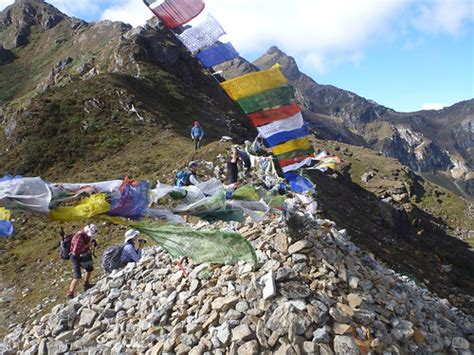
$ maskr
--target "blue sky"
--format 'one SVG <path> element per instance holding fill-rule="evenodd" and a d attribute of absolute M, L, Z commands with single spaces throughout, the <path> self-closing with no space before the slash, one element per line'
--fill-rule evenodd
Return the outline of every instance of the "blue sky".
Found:
<path fill-rule="evenodd" d="M 415 111 L 424 108 L 441 107 L 474 97 L 474 0 L 251 0 L 205 0 L 207 11 L 220 21 L 227 33 L 223 40 L 230 40 L 245 58 L 253 60 L 271 46 L 276 45 L 295 58 L 301 70 L 320 83 L 333 85 L 353 92 L 399 111 Z M 107 19 L 124 21 L 136 26 L 144 23 L 152 15 L 141 0 L 51 0 L 50 2 L 69 15 L 92 21 Z M 14 1 L 0 0 L 0 10 Z"/>

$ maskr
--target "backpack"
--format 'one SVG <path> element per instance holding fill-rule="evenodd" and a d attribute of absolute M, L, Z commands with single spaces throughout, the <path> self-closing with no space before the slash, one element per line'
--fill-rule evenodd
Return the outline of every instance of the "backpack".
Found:
<path fill-rule="evenodd" d="M 179 187 L 188 186 L 190 185 L 189 178 L 190 180 L 191 172 L 183 171 L 178 171 L 176 174 L 176 180 L 175 185 Z"/>
<path fill-rule="evenodd" d="M 120 268 L 123 266 L 121 262 L 121 255 L 124 248 L 125 244 L 118 244 L 110 247 L 105 250 L 103 255 L 101 259 L 101 265 L 104 271 L 108 273 L 112 272 L 112 271 Z"/>
<path fill-rule="evenodd" d="M 62 228 L 61 229 L 61 233 L 60 231 L 61 239 L 59 250 L 60 257 L 65 260 L 68 260 L 70 257 L 70 252 L 72 239 L 75 234 L 75 233 L 70 234 L 66 235 L 65 234 Z"/>

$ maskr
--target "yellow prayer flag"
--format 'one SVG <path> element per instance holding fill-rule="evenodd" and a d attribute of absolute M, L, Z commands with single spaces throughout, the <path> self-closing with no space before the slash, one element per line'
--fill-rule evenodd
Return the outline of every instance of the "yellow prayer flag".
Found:
<path fill-rule="evenodd" d="M 288 141 L 282 144 L 276 146 L 272 148 L 272 152 L 274 155 L 278 155 L 290 152 L 296 150 L 309 150 L 311 147 L 309 140 L 305 137 L 301 138 L 300 138 Z"/>
<path fill-rule="evenodd" d="M 280 64 L 276 64 L 267 70 L 247 74 L 237 78 L 220 83 L 222 87 L 233 100 L 236 101 L 246 97 L 252 96 L 268 90 L 280 87 L 286 84 L 287 80 L 280 70 Z"/>
<path fill-rule="evenodd" d="M 110 208 L 110 204 L 106 201 L 106 195 L 102 193 L 99 193 L 83 199 L 80 203 L 75 206 L 71 207 L 61 207 L 54 209 L 50 211 L 50 219 L 57 221 L 72 221 L 90 218 L 96 215 L 108 212 Z"/>
<path fill-rule="evenodd" d="M 0 208 L 0 220 L 9 220 L 11 216 L 11 214 L 9 210 L 5 208 L 1 207 Z"/>

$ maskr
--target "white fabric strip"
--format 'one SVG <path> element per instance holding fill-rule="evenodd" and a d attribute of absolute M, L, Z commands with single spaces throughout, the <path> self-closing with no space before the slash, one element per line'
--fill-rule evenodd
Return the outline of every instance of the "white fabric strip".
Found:
<path fill-rule="evenodd" d="M 290 131 L 298 129 L 303 127 L 304 123 L 301 111 L 293 116 L 285 119 L 273 122 L 269 124 L 263 126 L 257 127 L 257 129 L 262 137 L 266 139 L 275 134 L 286 131 Z"/>
<path fill-rule="evenodd" d="M 296 170 L 302 167 L 303 166 L 311 164 L 311 163 L 314 159 L 313 157 L 309 157 L 300 162 L 283 167 L 282 170 L 285 174 L 287 172 Z"/>
<path fill-rule="evenodd" d="M 181 42 L 185 45 L 190 52 L 194 53 L 201 49 L 208 47 L 212 45 L 217 42 L 220 37 L 225 34 L 225 32 L 218 21 L 213 18 L 210 14 L 208 14 L 206 20 L 202 23 L 185 31 L 180 35 L 177 36 Z"/>

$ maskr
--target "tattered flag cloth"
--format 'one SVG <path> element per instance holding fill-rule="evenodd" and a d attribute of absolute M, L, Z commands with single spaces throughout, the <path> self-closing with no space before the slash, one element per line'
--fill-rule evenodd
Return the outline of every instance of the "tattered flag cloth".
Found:
<path fill-rule="evenodd" d="M 286 84 L 287 80 L 280 70 L 280 65 L 276 64 L 269 69 L 248 74 L 247 74 L 237 78 L 230 80 L 221 83 L 222 88 L 226 91 L 230 98 L 231 98 L 235 101 L 254 95 L 261 93 L 268 90 L 277 88 Z"/>
<path fill-rule="evenodd" d="M 314 161 L 314 155 L 312 154 L 306 154 L 308 155 L 304 155 L 292 158 L 285 160 L 279 160 L 278 162 L 281 167 L 285 167 L 290 165 L 298 163 L 308 158 L 313 158 Z"/>
<path fill-rule="evenodd" d="M 181 34 L 177 36 L 179 40 L 183 43 L 190 52 L 194 53 L 201 49 L 212 46 L 221 36 L 225 34 L 225 32 L 219 22 L 216 20 L 209 13 L 204 22 L 194 27 L 189 28 Z"/>
<path fill-rule="evenodd" d="M 288 105 L 284 105 L 274 109 L 268 109 L 250 114 L 247 116 L 252 123 L 255 127 L 266 125 L 276 121 L 286 119 L 301 113 L 299 106 L 295 102 Z"/>
<path fill-rule="evenodd" d="M 281 168 L 284 173 L 296 170 L 304 166 L 312 164 L 314 160 L 314 157 L 308 157 L 301 161 Z"/>
<path fill-rule="evenodd" d="M 0 207 L 0 220 L 9 220 L 11 216 L 11 212 L 7 209 L 2 207 Z"/>
<path fill-rule="evenodd" d="M 217 44 L 213 46 L 203 50 L 195 56 L 202 64 L 206 68 L 210 68 L 226 61 L 231 60 L 237 57 L 238 53 L 232 45 L 231 43 L 225 43 L 221 44 Z"/>
<path fill-rule="evenodd" d="M 85 193 L 89 194 L 92 193 L 97 193 L 101 192 L 106 193 L 111 193 L 119 189 L 123 182 L 122 180 L 115 180 L 111 181 L 107 181 L 94 183 L 52 183 L 48 184 L 48 185 L 52 192 L 52 199 L 57 202 L 67 200 L 67 199 L 74 198 Z"/>
<path fill-rule="evenodd" d="M 147 235 L 170 254 L 172 258 L 177 258 L 188 257 L 196 263 L 203 263 L 207 262 L 225 264 L 235 264 L 240 261 L 244 261 L 252 263 L 255 267 L 257 263 L 257 259 L 255 251 L 251 244 L 238 233 L 218 230 L 193 230 L 189 228 L 164 225 L 164 226 L 154 223 L 134 223 L 132 227 Z"/>
<path fill-rule="evenodd" d="M 9 237 L 12 235 L 14 230 L 13 225 L 10 221 L 4 220 L 0 220 L 0 237 Z"/>
<path fill-rule="evenodd" d="M 272 148 L 272 153 L 277 156 L 281 154 L 287 153 L 296 150 L 308 150 L 312 147 L 310 141 L 306 138 L 301 138 L 293 140 L 292 140 Z"/>
<path fill-rule="evenodd" d="M 238 104 L 245 114 L 249 114 L 255 112 L 282 105 L 286 105 L 292 102 L 295 98 L 295 91 L 294 87 L 290 85 L 286 85 L 275 89 L 268 90 L 258 94 L 238 100 L 237 102 Z"/>
<path fill-rule="evenodd" d="M 306 192 L 314 189 L 314 186 L 312 182 L 307 178 L 299 174 L 290 172 L 291 173 L 285 173 L 284 176 L 289 182 L 291 188 L 293 192 L 300 193 Z"/>
<path fill-rule="evenodd" d="M 118 216 L 131 218 L 133 219 L 140 218 L 148 207 L 149 195 L 149 183 L 146 181 L 140 181 L 136 187 L 129 183 L 123 186 L 122 190 L 120 194 L 112 197 L 111 209 L 106 213 L 111 216 Z"/>
<path fill-rule="evenodd" d="M 276 156 L 279 161 L 282 160 L 286 160 L 297 157 L 307 155 L 314 154 L 314 150 L 311 146 L 309 149 L 305 150 L 296 150 L 286 153 L 280 154 Z"/>
<path fill-rule="evenodd" d="M 91 218 L 91 217 L 108 212 L 110 208 L 110 204 L 107 202 L 107 198 L 106 194 L 101 193 L 95 194 L 85 198 L 78 204 L 76 206 L 68 207 L 59 207 L 54 209 L 50 211 L 50 218 L 55 221 L 74 221 Z"/>
<path fill-rule="evenodd" d="M 305 122 L 304 126 L 298 129 L 290 131 L 286 131 L 280 132 L 271 136 L 266 139 L 264 139 L 264 142 L 267 147 L 273 147 L 288 141 L 291 140 L 299 138 L 304 137 L 310 134 L 307 124 Z"/>
<path fill-rule="evenodd" d="M 190 21 L 202 12 L 205 6 L 204 2 L 201 0 L 166 0 L 164 1 L 144 0 L 151 10 L 166 27 L 172 29 L 182 25 Z"/>
<path fill-rule="evenodd" d="M 32 211 L 42 213 L 49 213 L 49 204 L 51 200 L 51 192 L 47 184 L 39 177 L 30 178 L 14 177 L 1 178 L 0 185 L 0 205 L 8 207 Z"/>

